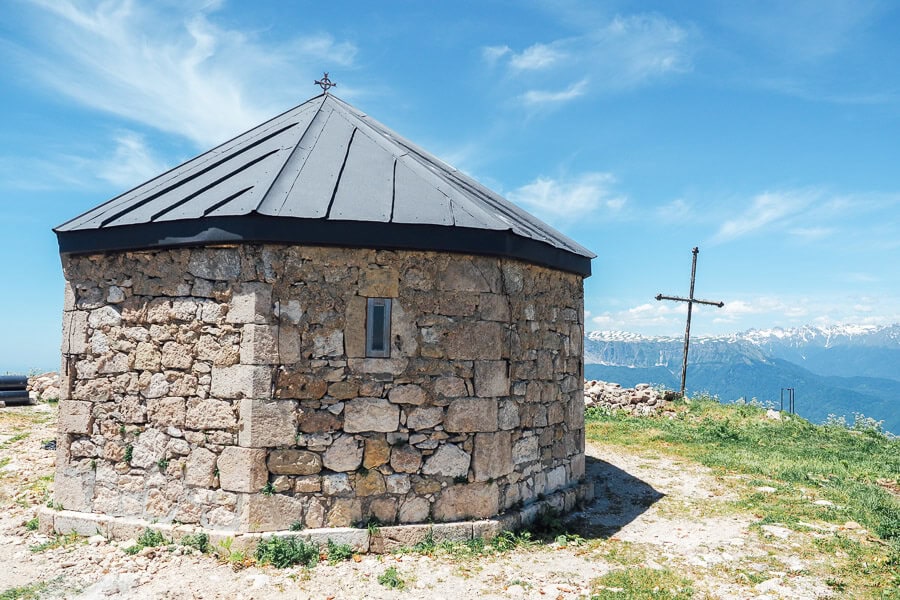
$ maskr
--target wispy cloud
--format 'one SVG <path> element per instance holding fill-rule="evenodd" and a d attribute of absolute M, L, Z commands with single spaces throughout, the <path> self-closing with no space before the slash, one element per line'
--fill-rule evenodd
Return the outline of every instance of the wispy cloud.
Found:
<path fill-rule="evenodd" d="M 85 3 L 68 0 L 30 0 L 34 9 L 33 31 L 21 51 L 25 70 L 43 85 L 86 106 L 160 130 L 185 136 L 201 147 L 218 143 L 282 110 L 304 95 L 292 87 L 300 81 L 311 81 L 318 73 L 302 66 L 311 63 L 350 67 L 357 49 L 351 42 L 336 40 L 328 33 L 310 33 L 280 43 L 216 23 L 212 18 L 219 2 L 154 3 L 125 0 Z"/>
<path fill-rule="evenodd" d="M 535 90 L 530 90 L 524 93 L 521 97 L 524 104 L 531 106 L 543 106 L 562 103 L 572 100 L 580 96 L 584 95 L 588 83 L 588 79 L 583 79 L 562 90 L 557 91 Z"/>
<path fill-rule="evenodd" d="M 543 218 L 556 223 L 588 218 L 594 214 L 603 211 L 607 213 L 618 213 L 626 203 L 626 198 L 615 190 L 615 177 L 608 173 L 586 173 L 574 178 L 564 180 L 541 177 L 532 182 L 510 192 L 508 196 L 510 200 L 523 206 Z"/>
<path fill-rule="evenodd" d="M 160 158 L 154 155 L 141 135 L 130 131 L 122 131 L 115 134 L 115 149 L 112 155 L 97 162 L 96 168 L 91 170 L 96 172 L 98 177 L 121 189 L 128 189 L 166 171 L 170 166 Z"/>
<path fill-rule="evenodd" d="M 752 234 L 764 228 L 782 227 L 803 211 L 821 196 L 821 192 L 814 190 L 794 190 L 790 191 L 765 192 L 754 197 L 748 207 L 739 215 L 724 222 L 712 239 L 712 243 L 723 243 Z"/>
<path fill-rule="evenodd" d="M 534 70 L 543 69 L 554 65 L 567 57 L 567 53 L 559 48 L 552 45 L 542 44 L 536 44 L 517 54 L 511 54 L 510 59 L 510 65 L 513 69 L 520 70 Z"/>
<path fill-rule="evenodd" d="M 625 90 L 651 82 L 661 77 L 690 70 L 693 47 L 691 29 L 655 13 L 616 16 L 605 20 L 598 26 L 583 25 L 582 33 L 544 43 L 536 43 L 517 51 L 506 44 L 484 47 L 481 55 L 488 66 L 505 68 L 507 88 L 527 106 L 552 105 L 574 100 L 590 92 L 599 93 Z"/>

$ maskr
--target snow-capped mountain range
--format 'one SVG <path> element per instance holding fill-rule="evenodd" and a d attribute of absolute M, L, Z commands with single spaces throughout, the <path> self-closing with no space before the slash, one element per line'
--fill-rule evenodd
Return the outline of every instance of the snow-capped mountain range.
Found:
<path fill-rule="evenodd" d="M 846 325 L 823 327 L 808 326 L 793 328 L 754 329 L 729 335 L 691 337 L 687 390 L 710 391 L 726 401 L 740 398 L 779 399 L 781 388 L 795 388 L 806 400 L 806 416 L 821 421 L 830 413 L 850 415 L 858 411 L 891 424 L 892 431 L 900 430 L 900 324 L 886 326 Z M 647 336 L 621 331 L 592 331 L 585 336 L 585 375 L 589 378 L 605 379 L 628 385 L 646 382 L 677 388 L 680 382 L 683 346 L 683 336 Z"/>

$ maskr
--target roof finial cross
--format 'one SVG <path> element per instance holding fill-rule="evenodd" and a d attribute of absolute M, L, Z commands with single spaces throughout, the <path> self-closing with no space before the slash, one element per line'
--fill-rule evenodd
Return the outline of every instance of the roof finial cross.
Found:
<path fill-rule="evenodd" d="M 323 78 L 314 82 L 315 85 L 318 85 L 322 88 L 323 92 L 327 94 L 329 89 L 338 85 L 329 79 L 328 72 L 324 72 Z"/>

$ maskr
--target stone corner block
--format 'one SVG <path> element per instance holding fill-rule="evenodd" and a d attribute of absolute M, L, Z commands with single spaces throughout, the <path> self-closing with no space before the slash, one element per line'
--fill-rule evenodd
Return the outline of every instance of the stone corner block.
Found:
<path fill-rule="evenodd" d="M 273 400 L 250 398 L 245 398 L 240 401 L 239 412 L 239 422 L 238 445 L 244 447 L 254 447 L 259 448 L 266 447 L 289 446 L 295 444 L 297 432 L 296 411 L 296 402 L 292 400 Z"/>
<path fill-rule="evenodd" d="M 266 323 L 269 315 L 273 314 L 272 297 L 272 285 L 261 283 L 244 283 L 233 294 L 229 310 L 226 316 L 226 322 L 235 324 Z"/>
<path fill-rule="evenodd" d="M 279 335 L 278 326 L 268 325 L 248 324 L 241 327 L 240 362 L 244 364 L 256 365 L 277 364 L 280 358 L 278 341 Z"/>
<path fill-rule="evenodd" d="M 251 532 L 264 532 L 284 530 L 289 530 L 294 523 L 302 522 L 304 511 L 304 503 L 302 499 L 282 494 L 275 494 L 269 495 L 257 493 L 247 495 L 244 499 L 240 519 L 242 527 Z"/>
<path fill-rule="evenodd" d="M 226 491 L 250 493 L 258 492 L 268 483 L 268 471 L 266 465 L 266 449 L 245 448 L 229 446 L 224 448 L 217 461 L 217 465 L 219 472 L 220 487 Z"/>
<path fill-rule="evenodd" d="M 58 431 L 63 433 L 86 434 L 92 433 L 93 418 L 91 413 L 92 403 L 86 401 L 66 400 L 64 401 L 60 400 L 59 406 Z"/>
<path fill-rule="evenodd" d="M 265 398 L 270 396 L 272 372 L 271 368 L 267 366 L 238 364 L 233 366 L 223 367 L 213 367 L 211 377 L 211 395 L 215 397 L 230 399 L 245 397 L 250 398 Z"/>

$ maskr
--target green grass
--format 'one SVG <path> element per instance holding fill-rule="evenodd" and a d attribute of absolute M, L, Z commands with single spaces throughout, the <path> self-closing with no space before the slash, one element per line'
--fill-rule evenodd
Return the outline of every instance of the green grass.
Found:
<path fill-rule="evenodd" d="M 694 592 L 690 581 L 676 575 L 668 570 L 658 570 L 646 568 L 630 568 L 622 570 L 615 570 L 593 581 L 591 600 L 690 600 L 693 596 Z"/>
<path fill-rule="evenodd" d="M 880 590 L 900 589 L 900 578 L 895 562 L 900 563 L 900 549 L 900 499 L 888 489 L 900 490 L 900 439 L 888 437 L 873 427 L 846 427 L 838 424 L 815 425 L 795 416 L 774 420 L 765 417 L 765 409 L 750 405 L 724 405 L 711 398 L 694 398 L 691 403 L 679 406 L 675 417 L 636 417 L 593 410 L 587 412 L 586 438 L 594 442 L 662 452 L 695 460 L 711 468 L 720 475 L 737 475 L 746 482 L 736 507 L 750 512 L 758 519 L 755 526 L 773 522 L 802 532 L 808 529 L 803 523 L 825 522 L 840 526 L 851 520 L 861 524 L 877 539 L 861 545 L 856 554 L 843 551 L 832 557 L 835 589 L 843 586 L 857 594 L 868 594 L 872 597 L 900 597 L 881 595 Z M 777 493 L 765 494 L 754 489 L 764 485 L 776 488 Z M 820 498 L 832 502 L 833 506 L 818 506 L 812 503 Z"/>
<path fill-rule="evenodd" d="M 36 600 L 40 598 L 41 594 L 48 586 L 47 582 L 38 582 L 31 584 L 7 589 L 0 592 L 0 600 Z"/>
<path fill-rule="evenodd" d="M 435 542 L 433 535 L 430 531 L 425 539 L 412 546 L 396 549 L 393 554 L 419 554 L 429 556 L 442 556 L 454 559 L 462 560 L 493 556 L 519 549 L 535 548 L 542 543 L 533 539 L 530 531 L 513 532 L 509 531 L 503 531 L 492 539 L 475 538 L 460 542 L 450 541 Z"/>
<path fill-rule="evenodd" d="M 157 531 L 146 528 L 138 538 L 136 544 L 124 549 L 124 553 L 131 555 L 137 554 L 141 549 L 149 547 L 155 547 L 164 545 L 168 543 L 163 534 Z"/>
<path fill-rule="evenodd" d="M 56 534 L 51 538 L 45 542 L 38 544 L 29 547 L 29 550 L 34 553 L 44 552 L 43 551 L 72 545 L 82 539 L 77 533 L 72 532 L 67 534 Z"/>

